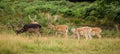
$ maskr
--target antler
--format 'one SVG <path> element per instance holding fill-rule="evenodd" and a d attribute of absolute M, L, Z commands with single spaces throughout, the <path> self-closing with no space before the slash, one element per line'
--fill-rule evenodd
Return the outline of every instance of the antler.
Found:
<path fill-rule="evenodd" d="M 29 19 L 32 20 L 36 20 L 37 16 L 36 14 L 35 17 L 32 19 L 30 15 L 28 15 Z"/>
<path fill-rule="evenodd" d="M 55 15 L 54 17 L 54 21 L 58 20 L 58 15 Z"/>
<path fill-rule="evenodd" d="M 36 20 L 37 16 L 36 14 L 33 20 Z"/>
<path fill-rule="evenodd" d="M 13 24 L 11 23 L 9 23 L 11 28 L 13 29 L 14 32 L 15 30 L 15 28 Z"/>
<path fill-rule="evenodd" d="M 30 20 L 33 20 L 30 16 L 29 14 L 28 16 Z"/>

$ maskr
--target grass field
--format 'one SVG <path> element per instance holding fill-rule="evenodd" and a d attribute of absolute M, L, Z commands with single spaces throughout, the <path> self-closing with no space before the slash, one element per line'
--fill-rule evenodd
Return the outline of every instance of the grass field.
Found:
<path fill-rule="evenodd" d="M 1 34 L 0 37 L 0 54 L 120 54 L 120 38 L 104 38 L 100 39 L 94 38 L 91 40 L 84 40 L 86 39 L 77 40 L 72 38 L 66 39 L 53 36 L 49 37 L 28 37 L 20 35 L 17 36 L 13 34 Z"/>

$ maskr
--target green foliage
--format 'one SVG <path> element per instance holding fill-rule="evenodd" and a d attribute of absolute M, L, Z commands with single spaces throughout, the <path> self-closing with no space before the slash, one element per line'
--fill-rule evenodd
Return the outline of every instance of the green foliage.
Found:
<path fill-rule="evenodd" d="M 120 33 L 119 35 L 120 32 L 108 30 L 104 30 L 102 33 L 102 35 L 103 37 L 112 38 L 120 37 Z"/>
<path fill-rule="evenodd" d="M 1 1 L 0 5 L 1 9 L 2 10 L 3 10 L 8 14 L 12 15 L 17 14 L 16 12 L 18 11 L 22 13 L 22 17 L 23 16 L 30 14 L 38 14 L 39 12 L 40 11 L 45 12 L 49 12 L 53 14 L 64 14 L 66 16 L 70 16 L 78 18 L 89 18 L 89 16 L 93 16 L 99 18 L 97 19 L 102 18 L 104 18 L 106 15 L 108 19 L 108 21 L 111 20 L 116 23 L 119 23 L 118 21 L 116 22 L 117 21 L 115 20 L 120 18 L 118 17 L 120 12 L 119 9 L 120 9 L 119 5 L 120 3 L 118 1 L 114 1 L 110 0 L 109 3 L 103 0 L 97 0 L 96 2 L 90 3 L 86 2 L 74 3 L 68 1 L 62 0 L 64 1 L 51 1 L 45 2 L 48 0 L 44 1 L 40 1 L 36 0 L 32 1 L 16 1 L 14 0 L 14 2 L 10 1 Z M 10 6 L 11 5 L 13 6 Z"/>

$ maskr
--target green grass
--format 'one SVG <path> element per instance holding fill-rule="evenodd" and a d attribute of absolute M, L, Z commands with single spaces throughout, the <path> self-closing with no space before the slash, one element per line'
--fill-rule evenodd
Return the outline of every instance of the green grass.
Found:
<path fill-rule="evenodd" d="M 19 35 L 17 36 L 13 34 L 1 34 L 0 37 L 0 54 L 119 54 L 120 52 L 120 39 L 118 38 L 104 38 L 100 39 L 94 38 L 91 40 L 86 40 L 84 39 L 78 40 L 71 38 L 68 39 L 55 37 L 53 36 L 49 37 L 45 36 L 47 37 L 31 37 L 31 38 Z"/>

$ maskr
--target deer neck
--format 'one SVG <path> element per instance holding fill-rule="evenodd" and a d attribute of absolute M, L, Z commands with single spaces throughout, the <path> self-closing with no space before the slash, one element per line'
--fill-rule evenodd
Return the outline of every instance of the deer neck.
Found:
<path fill-rule="evenodd" d="M 54 24 L 53 26 L 52 24 L 51 27 L 54 31 L 55 27 Z"/>

